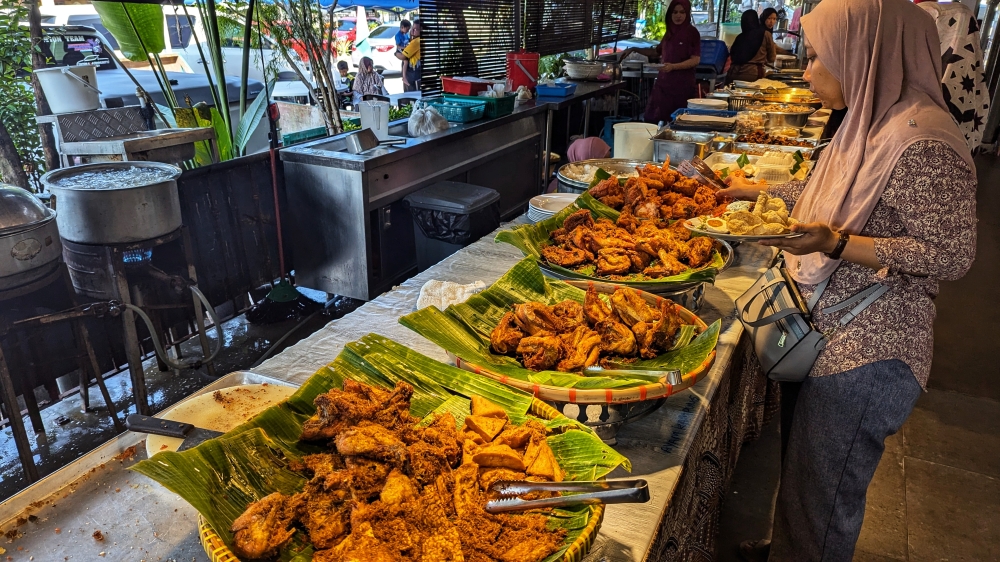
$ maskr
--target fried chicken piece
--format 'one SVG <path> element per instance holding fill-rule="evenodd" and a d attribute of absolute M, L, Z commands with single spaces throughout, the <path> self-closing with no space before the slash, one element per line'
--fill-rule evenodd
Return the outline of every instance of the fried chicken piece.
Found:
<path fill-rule="evenodd" d="M 644 275 L 653 278 L 657 278 L 668 277 L 679 274 L 689 268 L 678 260 L 674 255 L 669 253 L 661 249 L 658 255 L 660 261 L 648 267 L 643 271 Z"/>
<path fill-rule="evenodd" d="M 671 218 L 676 219 L 688 219 L 697 216 L 698 205 L 690 197 L 683 197 L 674 204 L 671 210 Z"/>
<path fill-rule="evenodd" d="M 569 215 L 564 221 L 562 227 L 568 231 L 571 232 L 580 226 L 583 226 L 589 228 L 594 226 L 594 220 L 589 210 L 585 209 L 582 209 Z"/>
<path fill-rule="evenodd" d="M 625 204 L 630 206 L 646 198 L 648 192 L 645 181 L 639 177 L 630 177 L 626 182 L 624 187 L 625 191 Z"/>
<path fill-rule="evenodd" d="M 628 356 L 635 354 L 636 350 L 636 341 L 633 333 L 628 327 L 616 321 L 610 320 L 599 322 L 595 327 L 596 331 L 599 333 L 602 339 L 601 344 L 601 348 L 604 352 L 615 355 Z"/>
<path fill-rule="evenodd" d="M 310 541 L 317 549 L 325 549 L 334 547 L 349 531 L 348 525 L 350 518 L 351 505 L 349 492 L 342 490 L 335 490 L 328 492 L 322 492 L 314 491 L 304 494 L 304 504 L 301 510 L 300 520 L 308 532 Z"/>
<path fill-rule="evenodd" d="M 338 434 L 335 442 L 338 453 L 345 456 L 361 456 L 390 463 L 398 467 L 407 461 L 406 445 L 393 433 L 380 425 L 362 422 L 362 424 L 345 430 Z"/>
<path fill-rule="evenodd" d="M 549 307 L 543 304 L 535 302 L 526 303 L 514 305 L 513 309 L 515 321 L 522 331 L 532 336 L 538 335 L 543 332 L 548 333 L 559 333 L 565 330 L 562 321 L 554 315 Z M 519 343 L 517 352 L 521 354 Z"/>
<path fill-rule="evenodd" d="M 714 243 L 711 238 L 703 236 L 693 237 L 687 244 L 687 251 L 683 257 L 690 267 L 696 268 L 708 263 L 711 259 Z"/>
<path fill-rule="evenodd" d="M 579 325 L 573 332 L 560 335 L 564 345 L 563 358 L 557 366 L 557 370 L 565 372 L 581 371 L 584 367 L 596 364 L 599 358 L 601 336 L 584 325 Z"/>
<path fill-rule="evenodd" d="M 526 473 L 522 471 L 517 471 L 506 468 L 490 468 L 486 469 L 481 469 L 479 477 L 481 486 L 489 496 L 490 489 L 496 482 L 503 481 L 520 481 L 525 479 Z M 499 496 L 495 492 L 493 496 Z"/>
<path fill-rule="evenodd" d="M 293 466 L 293 470 L 312 472 L 313 477 L 310 483 L 323 490 L 339 489 L 344 487 L 346 482 L 346 475 L 343 470 L 345 467 L 342 459 L 338 455 L 325 453 L 303 456 L 301 469 Z"/>
<path fill-rule="evenodd" d="M 610 298 L 612 310 L 614 311 L 626 326 L 631 326 L 639 322 L 651 322 L 659 318 L 659 313 L 648 305 L 644 299 L 635 290 L 625 287 L 619 287 Z"/>
<path fill-rule="evenodd" d="M 537 371 L 550 369 L 556 365 L 562 356 L 562 341 L 556 336 L 530 336 L 521 340 L 517 349 L 517 354 L 522 356 L 524 366 L 530 370 Z"/>
<path fill-rule="evenodd" d="M 461 450 L 461 444 L 456 426 L 456 420 L 449 412 L 439 416 L 427 427 L 423 431 L 422 439 L 429 444 L 438 448 L 444 455 L 449 465 L 454 465 L 458 460 Z"/>
<path fill-rule="evenodd" d="M 664 298 L 660 303 L 660 319 L 651 325 L 640 340 L 640 354 L 643 358 L 652 359 L 661 353 L 670 349 L 677 332 L 683 323 L 672 301 Z"/>
<path fill-rule="evenodd" d="M 549 236 L 557 244 L 564 244 L 567 240 L 569 236 L 570 232 L 564 228 L 560 227 L 552 231 Z"/>
<path fill-rule="evenodd" d="M 672 191 L 668 191 L 661 195 L 661 204 L 666 207 L 671 208 L 679 200 L 685 196 L 680 193 Z M 667 214 L 663 214 L 664 218 L 668 218 Z"/>
<path fill-rule="evenodd" d="M 313 555 L 313 562 L 402 562 L 403 559 L 397 550 L 375 538 L 374 532 L 370 524 L 364 523 L 353 529 L 351 534 L 334 548 L 316 551 Z"/>
<path fill-rule="evenodd" d="M 697 180 L 685 177 L 680 177 L 672 184 L 671 189 L 689 198 L 693 197 L 701 185 Z"/>
<path fill-rule="evenodd" d="M 397 505 L 410 500 L 416 498 L 418 494 L 416 487 L 411 479 L 398 469 L 393 469 L 390 473 L 383 488 L 380 493 L 379 498 L 384 504 L 393 505 Z"/>
<path fill-rule="evenodd" d="M 638 202 L 634 206 L 634 215 L 640 219 L 659 219 L 661 216 L 660 210 L 661 200 L 659 197 L 647 197 Z"/>
<path fill-rule="evenodd" d="M 575 330 L 578 326 L 585 326 L 585 319 L 582 305 L 575 301 L 567 299 L 557 304 L 552 306 L 551 310 L 554 316 L 558 318 L 562 323 L 564 330 L 568 332 Z"/>
<path fill-rule="evenodd" d="M 624 205 L 625 201 L 624 194 L 618 195 L 606 196 L 599 199 L 600 202 L 607 206 L 617 210 L 621 209 Z"/>
<path fill-rule="evenodd" d="M 691 231 L 684 226 L 684 221 L 678 220 L 668 226 L 665 230 L 670 233 L 675 240 L 685 242 L 691 238 Z"/>
<path fill-rule="evenodd" d="M 606 197 L 620 196 L 624 196 L 624 190 L 620 184 L 618 179 L 615 175 L 615 177 L 606 178 L 590 188 L 589 192 L 591 196 L 599 200 Z"/>
<path fill-rule="evenodd" d="M 588 261 L 588 252 L 579 248 L 571 246 L 548 245 L 542 247 L 542 256 L 547 262 L 564 267 L 571 267 L 583 264 Z"/>
<path fill-rule="evenodd" d="M 347 467 L 349 488 L 355 501 L 366 501 L 370 498 L 379 494 L 392 468 L 387 464 L 361 457 L 349 457 L 344 461 Z"/>
<path fill-rule="evenodd" d="M 602 250 L 614 248 L 627 249 L 633 249 L 635 244 L 633 237 L 624 229 L 613 227 L 602 232 L 594 231 L 590 238 L 591 247 L 595 249 L 598 253 Z"/>
<path fill-rule="evenodd" d="M 617 226 L 625 230 L 631 234 L 633 234 L 640 224 L 640 222 L 631 211 L 626 212 L 622 212 L 616 222 Z"/>
<path fill-rule="evenodd" d="M 613 312 L 610 306 L 601 299 L 595 287 L 590 285 L 585 295 L 584 308 L 584 314 L 588 321 L 593 324 L 610 319 Z"/>
<path fill-rule="evenodd" d="M 334 389 L 317 397 L 313 402 L 317 407 L 317 413 L 304 423 L 301 440 L 311 440 L 332 439 L 342 430 L 362 420 L 369 419 L 379 411 L 382 405 L 391 396 L 386 391 L 348 379 L 344 383 L 343 390 Z"/>
<path fill-rule="evenodd" d="M 414 479 L 422 485 L 426 485 L 433 482 L 442 473 L 450 469 L 450 464 L 446 455 L 443 450 L 423 441 L 420 441 L 409 446 L 410 468 Z"/>
<path fill-rule="evenodd" d="M 717 189 L 703 185 L 697 189 L 693 198 L 695 203 L 697 204 L 697 212 L 698 216 L 710 214 L 718 204 L 717 202 L 716 195 Z"/>
<path fill-rule="evenodd" d="M 498 324 L 491 333 L 490 337 L 491 349 L 495 352 L 504 355 L 513 355 L 516 350 L 519 343 L 525 336 L 524 332 L 519 328 L 516 322 L 514 313 L 509 311 L 505 313 Z"/>
<path fill-rule="evenodd" d="M 654 257 L 645 251 L 637 250 L 626 250 L 627 253 L 632 263 L 632 269 L 635 271 L 642 271 L 650 264 Z"/>
<path fill-rule="evenodd" d="M 580 227 L 573 230 L 566 239 L 566 246 L 571 247 L 575 247 L 582 250 L 590 257 L 595 250 L 593 241 L 594 233 L 590 228 L 584 227 Z"/>
<path fill-rule="evenodd" d="M 606 248 L 598 252 L 596 273 L 599 275 L 618 275 L 628 273 L 632 267 L 632 263 L 630 258 L 625 250 L 620 248 Z"/>
<path fill-rule="evenodd" d="M 276 492 L 250 504 L 247 508 L 233 523 L 231 529 L 233 533 L 233 552 L 242 558 L 255 559 L 274 556 L 280 548 L 287 544 L 295 533 L 295 529 L 291 527 L 293 522 L 290 514 L 286 512 L 286 503 L 289 498 L 280 493 Z"/>

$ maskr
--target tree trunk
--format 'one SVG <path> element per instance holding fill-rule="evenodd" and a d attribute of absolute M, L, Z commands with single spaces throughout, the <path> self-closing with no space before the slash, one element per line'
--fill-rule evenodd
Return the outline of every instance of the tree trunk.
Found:
<path fill-rule="evenodd" d="M 38 47 L 42 42 L 41 16 L 38 7 L 38 0 L 28 0 L 30 8 L 29 17 L 29 29 L 32 46 L 32 65 L 33 69 L 45 68 L 45 58 Z M 60 162 L 51 125 L 39 125 L 39 132 L 47 170 L 53 170 L 60 167 Z M 31 81 L 36 101 L 36 115 L 49 115 L 51 111 L 37 78 L 33 72 Z"/>
<path fill-rule="evenodd" d="M 12 184 L 25 189 L 30 189 L 28 178 L 24 170 L 23 163 L 4 124 L 0 120 L 0 180 L 7 183 Z"/>

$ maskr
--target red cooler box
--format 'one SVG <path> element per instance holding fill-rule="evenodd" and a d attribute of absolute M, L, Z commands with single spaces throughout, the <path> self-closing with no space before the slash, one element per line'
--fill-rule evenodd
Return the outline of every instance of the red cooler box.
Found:
<path fill-rule="evenodd" d="M 530 89 L 534 89 L 538 81 L 539 53 L 535 53 L 523 51 L 507 53 L 507 70 L 508 84 L 512 92 L 516 92 L 521 85 L 525 86 Z"/>

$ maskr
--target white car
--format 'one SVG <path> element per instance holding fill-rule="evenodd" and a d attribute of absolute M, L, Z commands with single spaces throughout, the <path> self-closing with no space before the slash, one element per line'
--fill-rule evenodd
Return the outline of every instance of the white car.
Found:
<path fill-rule="evenodd" d="M 399 74 L 401 67 L 401 61 L 394 56 L 396 48 L 395 36 L 399 31 L 399 22 L 392 22 L 381 25 L 372 31 L 368 37 L 356 43 L 352 52 L 352 61 L 354 66 L 358 67 L 361 58 L 367 56 L 372 58 L 376 69 L 388 74 L 392 73 Z"/>

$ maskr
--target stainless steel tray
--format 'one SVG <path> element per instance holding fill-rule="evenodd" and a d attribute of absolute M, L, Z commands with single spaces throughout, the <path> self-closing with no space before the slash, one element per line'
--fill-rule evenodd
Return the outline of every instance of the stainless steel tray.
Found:
<path fill-rule="evenodd" d="M 91 472 L 110 463 L 129 448 L 141 444 L 145 439 L 145 434 L 126 431 L 115 438 L 44 478 L 0 504 L 0 527 L 5 527 L 33 504 L 39 505 L 57 497 L 64 498 L 67 489 L 80 491 L 91 485 L 97 485 L 93 481 L 85 483 L 79 482 L 89 477 Z M 263 383 L 295 387 L 293 383 L 246 371 L 237 371 L 221 377 L 212 383 L 200 389 L 178 403 L 183 403 L 196 396 L 234 386 Z M 64 499 L 58 503 L 65 503 Z"/>

